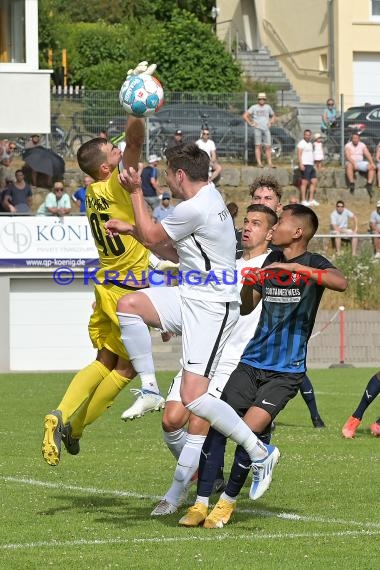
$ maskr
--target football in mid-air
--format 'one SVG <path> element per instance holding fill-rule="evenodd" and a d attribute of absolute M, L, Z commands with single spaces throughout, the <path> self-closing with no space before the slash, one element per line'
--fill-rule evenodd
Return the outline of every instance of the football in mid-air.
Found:
<path fill-rule="evenodd" d="M 164 99 L 164 92 L 161 83 L 154 77 L 148 74 L 139 74 L 128 77 L 120 89 L 119 98 L 121 104 L 128 114 L 131 114 L 137 117 L 150 117 L 163 105 Z"/>

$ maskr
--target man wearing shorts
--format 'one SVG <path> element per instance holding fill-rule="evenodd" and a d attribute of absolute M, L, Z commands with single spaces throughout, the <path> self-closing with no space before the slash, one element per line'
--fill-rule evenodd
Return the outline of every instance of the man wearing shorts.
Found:
<path fill-rule="evenodd" d="M 372 186 L 375 174 L 375 165 L 370 152 L 365 144 L 360 139 L 359 133 L 353 133 L 351 136 L 351 140 L 345 146 L 345 153 L 346 165 L 345 169 L 347 178 L 349 183 L 349 189 L 351 194 L 354 194 L 355 188 L 355 172 L 365 173 L 367 177 L 366 191 L 372 199 L 373 191 Z"/>
<path fill-rule="evenodd" d="M 355 214 L 345 207 L 345 203 L 341 200 L 336 201 L 336 208 L 330 215 L 330 232 L 335 236 L 334 241 L 337 254 L 340 255 L 341 251 L 341 243 L 342 239 L 351 242 L 353 256 L 357 256 L 358 238 L 354 236 L 356 235 L 358 230 L 358 220 Z M 351 219 L 354 223 L 354 228 L 350 230 L 349 225 Z"/>
<path fill-rule="evenodd" d="M 105 226 L 110 236 L 120 233 L 135 235 L 150 249 L 160 244 L 167 247 L 166 257 L 172 261 L 179 261 L 179 287 L 159 287 L 125 297 L 118 302 L 118 313 L 122 339 L 136 371 L 140 374 L 155 374 L 148 325 L 167 331 L 182 334 L 182 362 L 183 372 L 180 391 L 182 402 L 190 412 L 206 420 L 219 431 L 246 449 L 254 467 L 261 496 L 269 486 L 273 469 L 279 459 L 279 452 L 276 447 L 263 445 L 231 407 L 208 393 L 209 382 L 213 377 L 224 346 L 238 318 L 240 301 L 235 272 L 235 234 L 232 219 L 219 193 L 213 184 L 208 182 L 209 157 L 206 152 L 198 148 L 196 144 L 192 143 L 167 150 L 167 182 L 173 196 L 183 200 L 159 225 L 153 222 L 143 206 L 143 198 L 138 173 L 133 169 L 125 170 L 118 177 L 130 194 L 135 214 L 136 226 L 116 220 L 107 221 Z"/>
<path fill-rule="evenodd" d="M 259 93 L 257 98 L 258 102 L 247 109 L 243 114 L 243 118 L 248 124 L 250 126 L 254 128 L 255 150 L 255 156 L 258 167 L 263 167 L 261 155 L 261 151 L 263 144 L 265 147 L 265 152 L 267 163 L 269 168 L 273 168 L 272 161 L 271 138 L 270 127 L 274 124 L 276 117 L 272 108 L 267 102 L 266 93 Z"/>
<path fill-rule="evenodd" d="M 89 334 L 94 347 L 98 352 L 94 361 L 75 375 L 58 407 L 45 416 L 42 449 L 43 458 L 50 466 L 57 466 L 60 460 L 62 440 L 69 454 L 75 455 L 79 453 L 79 441 L 85 427 L 93 422 L 112 404 L 115 397 L 137 374 L 121 341 L 116 309 L 117 301 L 125 295 L 147 286 L 145 277 L 148 267 L 148 250 L 132 236 L 121 236 L 109 237 L 104 228 L 105 221 L 116 216 L 131 224 L 135 221 L 130 196 L 119 183 L 118 172 L 129 164 L 137 169 L 145 134 L 145 120 L 129 116 L 126 129 L 126 146 L 123 153 L 110 142 L 100 137 L 91 140 L 82 145 L 78 151 L 78 163 L 82 171 L 93 178 L 94 182 L 89 185 L 86 196 L 86 212 L 99 256 L 100 266 L 95 276 L 99 284 L 95 285 L 95 307 L 89 323 Z M 149 393 L 150 410 L 161 408 L 164 404 L 155 378 L 142 379 L 143 386 Z M 131 283 L 125 283 L 123 277 L 131 272 L 135 278 Z M 145 66 L 145 71 L 153 73 L 156 66 Z M 144 71 L 139 64 L 134 73 Z"/>
<path fill-rule="evenodd" d="M 162 420 L 164 439 L 170 450 L 178 461 L 176 467 L 172 484 L 170 488 L 151 514 L 157 516 L 172 514 L 177 511 L 184 499 L 192 478 L 198 467 L 201 449 L 210 425 L 204 420 L 188 412 L 181 402 L 180 393 L 181 371 L 174 379 L 168 393 Z M 238 288 L 242 287 L 242 272 L 246 268 L 253 268 L 261 266 L 269 252 L 268 248 L 271 238 L 271 229 L 278 219 L 271 209 L 262 205 L 252 205 L 248 207 L 244 220 L 242 235 L 243 254 L 237 261 Z M 215 373 L 209 384 L 208 392 L 219 398 L 230 375 L 236 367 L 246 344 L 250 339 L 257 325 L 261 309 L 261 304 L 251 314 L 244 317 L 240 317 L 226 343 Z M 188 422 L 187 432 L 181 428 Z"/>
<path fill-rule="evenodd" d="M 317 177 L 314 165 L 314 158 L 312 138 L 312 133 L 309 129 L 305 129 L 303 136 L 303 139 L 297 144 L 297 152 L 299 168 L 301 175 L 301 185 L 300 189 L 301 193 L 301 204 L 305 206 L 318 206 L 319 204 L 314 197 L 317 186 Z M 307 191 L 309 188 L 309 196 L 307 200 Z"/>

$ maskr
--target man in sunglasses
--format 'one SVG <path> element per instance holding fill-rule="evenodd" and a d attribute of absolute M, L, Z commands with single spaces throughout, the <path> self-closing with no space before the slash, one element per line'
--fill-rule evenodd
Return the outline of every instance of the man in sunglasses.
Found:
<path fill-rule="evenodd" d="M 222 168 L 217 159 L 216 150 L 216 146 L 214 142 L 210 137 L 210 132 L 208 128 L 202 128 L 200 138 L 196 141 L 196 145 L 203 150 L 209 155 L 210 160 L 209 177 L 209 181 L 215 181 L 219 176 L 221 172 Z"/>

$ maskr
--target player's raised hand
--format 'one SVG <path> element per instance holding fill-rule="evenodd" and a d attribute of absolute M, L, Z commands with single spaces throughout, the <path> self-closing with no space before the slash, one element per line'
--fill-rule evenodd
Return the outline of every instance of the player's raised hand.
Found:
<path fill-rule="evenodd" d="M 134 235 L 134 227 L 133 225 L 118 219 L 111 219 L 104 223 L 104 226 L 107 236 L 112 237 L 116 236 L 120 234 L 125 235 Z"/>
<path fill-rule="evenodd" d="M 133 69 L 128 70 L 127 74 L 127 78 L 131 77 L 129 76 L 134 76 L 142 74 L 153 75 L 158 65 L 154 64 L 148 65 L 148 61 L 142 61 Z"/>
<path fill-rule="evenodd" d="M 120 172 L 118 176 L 120 184 L 122 185 L 124 189 L 131 193 L 137 192 L 141 187 L 141 179 L 139 173 L 132 167 L 127 168 Z"/>

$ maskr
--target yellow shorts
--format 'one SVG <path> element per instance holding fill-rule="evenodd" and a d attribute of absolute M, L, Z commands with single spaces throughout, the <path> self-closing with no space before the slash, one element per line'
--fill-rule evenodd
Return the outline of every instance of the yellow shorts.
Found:
<path fill-rule="evenodd" d="M 90 339 L 95 349 L 99 349 L 106 348 L 123 359 L 129 360 L 129 356 L 125 349 L 120 337 L 120 329 L 116 311 L 118 300 L 122 297 L 135 291 L 124 289 L 115 285 L 95 285 L 95 299 L 96 305 L 90 319 L 88 327 Z"/>

